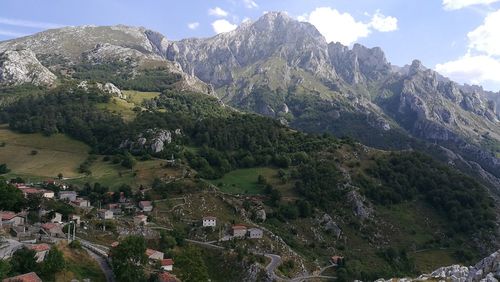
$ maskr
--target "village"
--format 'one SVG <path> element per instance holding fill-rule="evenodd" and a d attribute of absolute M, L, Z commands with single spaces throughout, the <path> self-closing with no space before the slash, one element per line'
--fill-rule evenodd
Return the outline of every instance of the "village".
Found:
<path fill-rule="evenodd" d="M 57 180 L 47 180 L 41 183 L 20 183 L 14 180 L 9 182 L 20 190 L 26 199 L 38 199 L 38 207 L 35 213 L 24 210 L 17 212 L 5 210 L 0 211 L 0 234 L 4 238 L 0 245 L 0 259 L 9 259 L 18 249 L 27 248 L 36 252 L 36 262 L 43 262 L 53 245 L 63 242 L 79 241 L 86 250 L 100 256 L 106 260 L 112 260 L 111 250 L 120 244 L 119 239 L 132 234 L 143 236 L 147 239 L 160 236 L 158 230 L 165 229 L 152 221 L 155 217 L 155 201 L 138 198 L 126 191 L 114 192 L 105 192 L 108 201 L 105 205 L 99 201 L 92 205 L 88 195 L 84 196 L 82 192 L 72 188 Z M 237 240 L 261 240 L 264 236 L 264 230 L 255 226 L 240 223 L 222 222 L 215 216 L 208 214 L 191 222 L 192 229 L 199 231 L 210 235 L 214 240 L 204 242 L 196 238 L 185 238 L 191 242 L 215 246 L 214 244 Z M 157 273 L 160 281 L 178 281 L 172 272 L 174 268 L 174 259 L 165 255 L 162 251 L 148 248 L 145 253 L 149 261 L 148 271 Z M 33 272 L 5 279 L 4 281 L 43 281 Z M 110 229 L 119 234 L 118 238 L 110 234 Z M 101 236 L 107 236 L 108 240 L 96 240 Z M 110 242 L 109 237 L 114 237 L 115 241 Z"/>

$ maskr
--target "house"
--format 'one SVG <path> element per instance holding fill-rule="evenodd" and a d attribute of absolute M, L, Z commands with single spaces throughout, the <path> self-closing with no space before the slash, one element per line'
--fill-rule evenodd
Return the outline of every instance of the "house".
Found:
<path fill-rule="evenodd" d="M 50 250 L 50 246 L 47 244 L 35 244 L 33 245 L 28 245 L 27 248 L 36 252 L 35 256 L 37 263 L 43 262 L 46 256 Z"/>
<path fill-rule="evenodd" d="M 64 238 L 65 236 L 59 223 L 44 223 L 46 224 L 42 224 L 41 229 L 42 227 L 42 232 L 45 233 L 50 236 L 55 237 Z"/>
<path fill-rule="evenodd" d="M 28 273 L 12 277 L 4 279 L 2 282 L 43 282 L 38 275 L 34 272 L 29 272 L 31 273 Z"/>
<path fill-rule="evenodd" d="M 163 259 L 161 262 L 161 266 L 162 270 L 167 271 L 171 271 L 173 270 L 173 266 L 174 262 L 173 259 Z"/>
<path fill-rule="evenodd" d="M 208 216 L 202 218 L 202 226 L 205 227 L 215 227 L 216 225 L 216 217 Z"/>
<path fill-rule="evenodd" d="M 263 230 L 258 228 L 249 228 L 248 231 L 248 235 L 250 239 L 259 239 L 263 237 Z"/>
<path fill-rule="evenodd" d="M 54 223 L 61 223 L 62 221 L 62 214 L 61 214 L 57 212 L 55 212 L 52 219 L 50 221 Z"/>
<path fill-rule="evenodd" d="M 147 212 L 151 212 L 153 209 L 152 202 L 150 201 L 140 201 L 139 203 L 139 207 L 140 207 L 142 211 Z"/>
<path fill-rule="evenodd" d="M 113 211 L 104 209 L 102 209 L 98 211 L 98 214 L 99 218 L 106 220 L 111 219 L 113 219 L 114 215 L 113 216 Z"/>
<path fill-rule="evenodd" d="M 125 196 L 124 192 L 120 192 L 119 203 L 126 203 L 128 200 Z"/>
<path fill-rule="evenodd" d="M 0 212 L 1 221 L 0 223 L 0 227 L 5 226 L 16 226 L 24 224 L 25 220 L 23 214 L 20 214 L 9 211 L 3 211 L 5 212 Z"/>
<path fill-rule="evenodd" d="M 112 211 L 113 213 L 113 214 L 117 215 L 122 213 L 121 205 L 117 203 L 107 204 L 107 209 Z"/>
<path fill-rule="evenodd" d="M 109 245 L 113 248 L 117 247 L 119 244 L 119 243 L 120 242 L 116 241 L 110 244 L 112 245 Z"/>
<path fill-rule="evenodd" d="M 232 233 L 233 237 L 245 237 L 247 232 L 247 227 L 243 225 L 233 225 L 232 228 Z"/>
<path fill-rule="evenodd" d="M 39 229 L 33 226 L 26 227 L 28 226 L 25 225 L 17 225 L 19 226 L 15 226 L 11 227 L 10 232 L 11 236 L 15 238 L 15 239 L 19 241 L 23 241 L 35 239 L 35 234 L 38 233 Z"/>
<path fill-rule="evenodd" d="M 59 199 L 64 201 L 68 201 L 70 202 L 72 201 L 76 201 L 77 197 L 77 192 L 75 191 L 62 191 L 60 192 L 59 193 Z"/>
<path fill-rule="evenodd" d="M 90 208 L 91 206 L 89 201 L 82 198 L 78 198 L 75 200 L 70 202 L 70 204 L 76 207 L 83 208 Z"/>
<path fill-rule="evenodd" d="M 54 199 L 55 195 L 56 194 L 52 191 L 44 189 L 40 189 L 40 193 L 42 194 L 42 197 L 50 199 Z"/>
<path fill-rule="evenodd" d="M 70 217 L 72 221 L 76 222 L 77 225 L 80 225 L 81 221 L 81 217 L 78 215 L 73 215 Z"/>
<path fill-rule="evenodd" d="M 330 260 L 331 262 L 332 263 L 336 265 L 342 265 L 344 262 L 344 257 L 336 255 L 337 256 L 332 256 Z"/>
<path fill-rule="evenodd" d="M 151 260 L 159 260 L 159 261 L 163 260 L 164 256 L 164 253 L 162 252 L 151 249 L 147 249 L 146 252 L 146 256 Z"/>
<path fill-rule="evenodd" d="M 147 223 L 147 218 L 149 218 L 145 215 L 141 214 L 142 215 L 138 215 L 134 217 L 134 224 L 137 225 L 146 225 Z"/>

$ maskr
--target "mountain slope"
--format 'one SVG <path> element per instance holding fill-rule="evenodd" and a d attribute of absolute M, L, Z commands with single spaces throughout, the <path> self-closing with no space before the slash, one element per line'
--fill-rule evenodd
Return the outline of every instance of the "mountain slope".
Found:
<path fill-rule="evenodd" d="M 463 86 L 453 82 L 426 68 L 417 60 L 410 66 L 398 68 L 391 65 L 380 48 L 369 48 L 356 44 L 351 49 L 338 43 L 328 43 L 311 24 L 295 21 L 283 13 L 268 13 L 256 21 L 244 23 L 234 31 L 206 39 L 189 39 L 168 43 L 166 58 L 179 63 L 184 70 L 215 86 L 219 97 L 228 103 L 239 108 L 278 118 L 301 130 L 319 132 L 330 132 L 338 136 L 347 135 L 360 139 L 364 144 L 384 148 L 407 148 L 416 146 L 406 137 L 411 136 L 446 147 L 461 155 L 466 159 L 479 164 L 490 173 L 500 178 L 500 160 L 495 156 L 500 150 L 500 129 L 495 94 L 484 92 L 480 88 Z"/>

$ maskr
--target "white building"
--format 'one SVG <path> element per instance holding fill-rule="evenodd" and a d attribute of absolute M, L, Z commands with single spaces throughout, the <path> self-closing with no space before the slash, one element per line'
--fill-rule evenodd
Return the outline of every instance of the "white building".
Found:
<path fill-rule="evenodd" d="M 153 209 L 152 202 L 150 201 L 140 201 L 139 203 L 139 207 L 143 210 L 141 211 L 147 212 L 151 212 Z"/>
<path fill-rule="evenodd" d="M 51 222 L 56 223 L 61 223 L 62 221 L 62 214 L 61 214 L 57 212 L 55 212 L 51 220 Z"/>
<path fill-rule="evenodd" d="M 259 239 L 263 237 L 263 231 L 261 229 L 257 228 L 251 228 L 249 229 L 248 230 L 248 235 L 250 239 Z"/>
<path fill-rule="evenodd" d="M 216 217 L 208 216 L 207 217 L 203 217 L 202 222 L 203 227 L 215 227 L 216 225 Z"/>
<path fill-rule="evenodd" d="M 170 271 L 169 272 L 173 270 L 173 266 L 174 262 L 172 259 L 163 259 L 161 262 L 161 266 L 162 270 L 166 271 Z"/>
<path fill-rule="evenodd" d="M 106 220 L 111 219 L 115 218 L 114 217 L 113 211 L 109 210 L 102 209 L 98 211 L 98 214 L 99 218 Z"/>
<path fill-rule="evenodd" d="M 59 199 L 62 200 L 71 201 L 75 201 L 77 198 L 77 192 L 73 191 L 62 191 L 60 192 L 59 193 Z"/>

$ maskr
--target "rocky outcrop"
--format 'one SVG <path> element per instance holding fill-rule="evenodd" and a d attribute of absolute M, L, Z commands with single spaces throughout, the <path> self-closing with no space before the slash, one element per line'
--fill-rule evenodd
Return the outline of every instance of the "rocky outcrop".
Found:
<path fill-rule="evenodd" d="M 342 231 L 340 227 L 335 223 L 331 216 L 325 213 L 323 216 L 317 219 L 319 223 L 323 228 L 324 231 L 331 232 L 334 236 L 334 237 L 338 239 L 342 235 Z"/>
<path fill-rule="evenodd" d="M 19 85 L 29 83 L 39 86 L 52 86 L 56 81 L 57 77 L 50 71 L 40 63 L 35 54 L 30 50 L 11 50 L 0 53 L 0 85 Z"/>
<path fill-rule="evenodd" d="M 108 82 L 104 84 L 100 83 L 88 83 L 90 82 L 84 80 L 80 82 L 77 86 L 77 87 L 86 91 L 88 91 L 90 87 L 94 87 L 101 91 L 105 93 L 111 94 L 112 96 L 117 97 L 121 99 L 125 99 L 127 98 L 125 94 L 117 87 L 113 84 Z"/>
<path fill-rule="evenodd" d="M 477 263 L 476 265 L 467 267 L 459 265 L 454 265 L 440 268 L 429 274 L 424 274 L 416 278 L 403 278 L 386 280 L 382 279 L 376 280 L 378 282 L 392 282 L 397 281 L 401 282 L 422 281 L 442 281 L 465 282 L 497 282 L 500 278 L 500 250 L 499 250 Z"/>
<path fill-rule="evenodd" d="M 131 151 L 141 151 L 146 150 L 146 151 L 154 154 L 161 153 L 164 149 L 166 145 L 170 144 L 175 136 L 181 135 L 181 131 L 178 129 L 174 131 L 163 129 L 148 129 L 143 133 L 138 136 L 136 140 L 126 140 L 120 145 L 120 149 L 121 148 L 127 149 Z"/>

